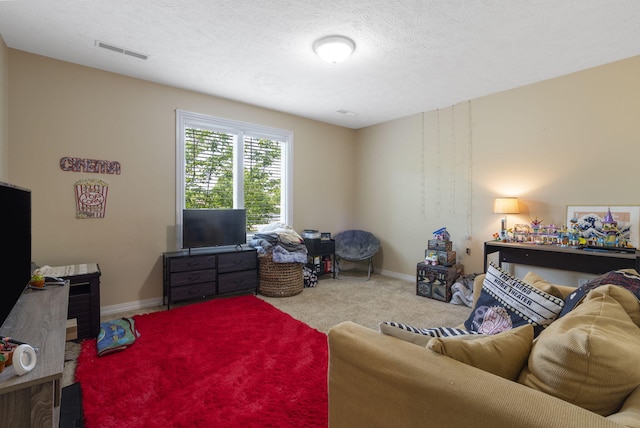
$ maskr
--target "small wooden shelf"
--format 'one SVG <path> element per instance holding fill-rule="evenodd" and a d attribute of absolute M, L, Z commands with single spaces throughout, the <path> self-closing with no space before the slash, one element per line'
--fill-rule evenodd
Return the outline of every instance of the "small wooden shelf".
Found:
<path fill-rule="evenodd" d="M 304 242 L 308 252 L 308 263 L 313 264 L 316 272 L 319 278 L 327 274 L 331 274 L 335 280 L 335 240 L 331 239 L 305 239 Z M 330 262 L 330 268 L 326 269 L 323 262 L 323 257 L 328 257 Z"/>
<path fill-rule="evenodd" d="M 84 265 L 72 265 L 70 270 L 73 272 L 82 272 L 61 277 L 70 281 L 68 319 L 77 319 L 77 339 L 94 338 L 98 336 L 100 329 L 100 279 L 101 273 L 99 265 L 96 262 Z M 83 270 L 73 268 L 79 266 L 87 266 Z"/>

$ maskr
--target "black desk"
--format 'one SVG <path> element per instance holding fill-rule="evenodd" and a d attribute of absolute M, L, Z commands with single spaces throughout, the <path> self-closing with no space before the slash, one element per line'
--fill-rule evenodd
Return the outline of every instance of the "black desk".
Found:
<path fill-rule="evenodd" d="M 519 243 L 509 243 L 498 241 L 489 241 L 484 243 L 484 271 L 487 271 L 487 258 L 489 254 L 497 253 L 500 267 L 503 263 L 510 263 L 542 267 L 562 270 L 580 272 L 598 275 L 613 270 L 631 268 L 640 272 L 640 253 L 625 253 L 593 251 L 548 245 L 525 244 Z"/>

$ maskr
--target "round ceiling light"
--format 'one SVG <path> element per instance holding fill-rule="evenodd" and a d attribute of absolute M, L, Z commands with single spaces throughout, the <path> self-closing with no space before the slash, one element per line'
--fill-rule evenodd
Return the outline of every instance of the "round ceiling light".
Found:
<path fill-rule="evenodd" d="M 335 35 L 321 38 L 317 40 L 313 43 L 313 49 L 318 56 L 328 63 L 335 64 L 344 61 L 352 54 L 355 49 L 355 43 L 350 39 L 344 36 Z"/>

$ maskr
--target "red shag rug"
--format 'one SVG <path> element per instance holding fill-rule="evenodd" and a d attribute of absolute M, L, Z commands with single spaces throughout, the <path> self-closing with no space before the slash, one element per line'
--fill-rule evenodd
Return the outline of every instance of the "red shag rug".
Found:
<path fill-rule="evenodd" d="M 212 300 L 166 311 L 134 317 L 140 336 L 131 347 L 123 351 L 98 357 L 95 339 L 84 340 L 78 362 L 75 379 L 81 383 L 86 428 L 140 427 L 326 427 L 328 422 L 327 377 L 328 351 L 326 335 L 293 318 L 253 295 Z"/>

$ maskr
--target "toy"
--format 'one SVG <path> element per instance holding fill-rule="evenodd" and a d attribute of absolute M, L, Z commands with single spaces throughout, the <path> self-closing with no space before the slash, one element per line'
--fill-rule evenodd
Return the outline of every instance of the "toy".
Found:
<path fill-rule="evenodd" d="M 424 264 L 429 264 L 434 266 L 438 265 L 438 257 L 436 252 L 435 251 L 431 251 L 427 257 L 426 255 L 424 262 L 426 263 Z"/>
<path fill-rule="evenodd" d="M 450 241 L 450 234 L 446 231 L 446 227 L 443 227 L 433 232 L 434 236 L 434 239 L 438 240 L 449 241 Z"/>

